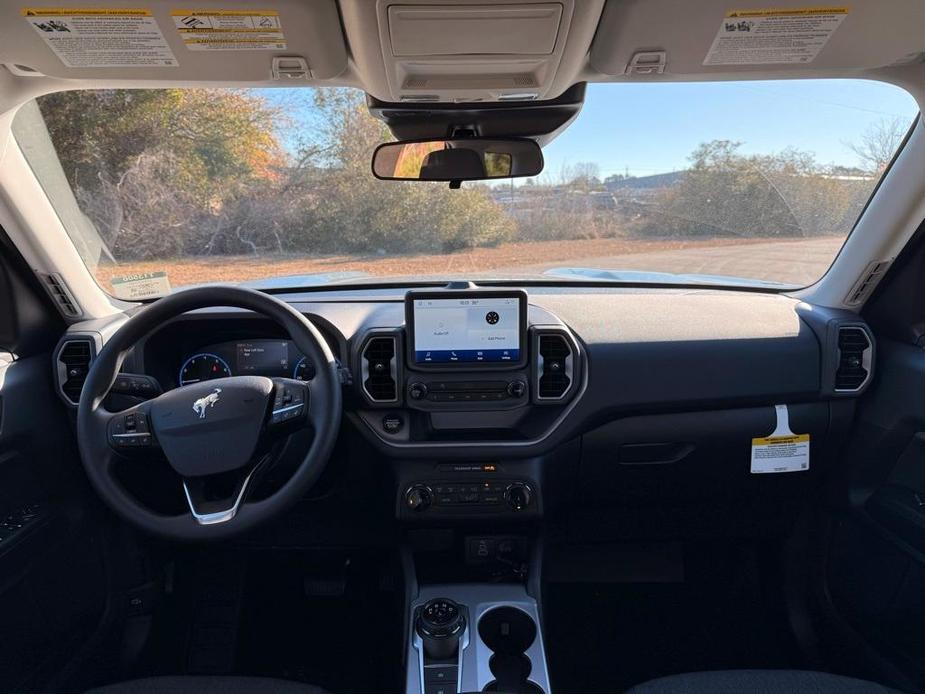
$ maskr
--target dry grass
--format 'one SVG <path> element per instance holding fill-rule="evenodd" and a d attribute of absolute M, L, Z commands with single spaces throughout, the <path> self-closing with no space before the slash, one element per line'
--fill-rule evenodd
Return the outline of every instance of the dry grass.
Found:
<path fill-rule="evenodd" d="M 571 260 L 675 250 L 761 243 L 769 239 L 653 240 L 615 238 L 604 239 L 509 243 L 494 248 L 479 248 L 447 254 L 392 256 L 338 256 L 317 258 L 285 255 L 265 256 L 225 256 L 137 262 L 97 268 L 97 279 L 104 287 L 111 288 L 110 278 L 129 274 L 167 270 L 173 287 L 206 282 L 237 282 L 268 277 L 330 272 L 357 271 L 380 277 L 392 276 L 457 275 L 557 263 Z"/>

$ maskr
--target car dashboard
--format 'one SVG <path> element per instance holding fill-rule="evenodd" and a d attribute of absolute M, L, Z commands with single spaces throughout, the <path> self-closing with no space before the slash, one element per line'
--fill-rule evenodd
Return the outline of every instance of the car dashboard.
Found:
<path fill-rule="evenodd" d="M 785 512 L 833 460 L 836 440 L 850 421 L 855 399 L 871 381 L 874 344 L 870 331 L 854 314 L 807 305 L 781 294 L 708 288 L 525 287 L 517 354 L 441 351 L 414 343 L 409 288 L 332 289 L 279 295 L 318 327 L 338 361 L 344 390 L 344 420 L 341 436 L 351 455 L 361 455 L 390 472 L 390 502 L 398 519 L 412 523 L 485 518 L 535 519 L 563 506 L 580 529 L 586 522 L 595 534 L 629 534 L 647 514 L 667 532 L 686 532 L 702 523 L 714 530 L 770 528 L 789 521 Z M 123 363 L 122 372 L 151 378 L 162 391 L 225 375 L 253 374 L 310 380 L 315 369 L 276 324 L 245 310 L 218 308 L 193 311 L 169 322 L 140 342 Z M 794 432 L 810 434 L 810 470 L 783 475 L 759 475 L 749 468 L 751 441 L 775 431 L 777 405 L 786 405 Z M 85 340 L 94 354 L 123 319 L 74 325 L 55 352 L 60 395 L 73 408 L 63 363 L 71 342 Z M 477 335 L 504 323 L 507 307 L 485 306 L 474 312 Z M 713 515 L 689 518 L 690 499 L 703 499 Z M 130 406 L 146 394 L 122 394 L 112 407 Z M 426 330 L 434 340 L 444 332 L 440 319 Z"/>

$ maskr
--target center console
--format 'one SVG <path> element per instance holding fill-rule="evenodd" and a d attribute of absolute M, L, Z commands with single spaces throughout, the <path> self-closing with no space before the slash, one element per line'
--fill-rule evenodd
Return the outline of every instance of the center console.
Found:
<path fill-rule="evenodd" d="M 551 694 L 538 604 L 520 584 L 448 584 L 422 588 L 411 608 L 412 616 L 407 661 L 406 694 L 454 694 L 474 692 L 505 692 L 511 694 Z"/>
<path fill-rule="evenodd" d="M 587 376 L 581 344 L 554 315 L 531 305 L 524 290 L 482 289 L 466 283 L 437 290 L 412 290 L 405 295 L 403 326 L 369 326 L 359 345 L 354 368 L 366 406 L 354 410 L 365 433 L 390 458 L 395 486 L 395 513 L 406 530 L 404 539 L 413 589 L 407 603 L 406 694 L 454 694 L 476 692 L 506 692 L 510 694 L 551 694 L 541 629 L 540 607 L 527 585 L 540 575 L 533 546 L 536 520 L 544 513 L 542 485 L 552 457 L 575 454 L 569 442 L 537 455 L 529 450 L 538 442 L 547 440 L 584 391 Z"/>

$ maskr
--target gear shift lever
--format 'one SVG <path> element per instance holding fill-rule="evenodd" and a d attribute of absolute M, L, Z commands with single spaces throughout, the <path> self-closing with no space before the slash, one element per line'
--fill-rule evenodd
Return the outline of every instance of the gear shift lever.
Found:
<path fill-rule="evenodd" d="M 459 641 L 465 627 L 465 619 L 458 604 L 451 600 L 443 598 L 437 598 L 429 601 L 421 608 L 415 626 L 417 633 L 422 639 L 424 651 L 427 657 L 436 660 L 446 660 L 454 657 L 458 653 Z"/>

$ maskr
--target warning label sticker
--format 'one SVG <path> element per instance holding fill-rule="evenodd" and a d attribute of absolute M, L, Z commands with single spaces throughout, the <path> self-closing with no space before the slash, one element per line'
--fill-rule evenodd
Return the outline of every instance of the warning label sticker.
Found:
<path fill-rule="evenodd" d="M 777 425 L 770 436 L 752 439 L 751 452 L 751 472 L 755 474 L 805 471 L 809 469 L 810 434 L 793 434 L 789 425 L 789 413 L 786 405 L 776 405 Z"/>
<path fill-rule="evenodd" d="M 736 10 L 726 13 L 703 65 L 759 65 L 809 63 L 816 57 L 850 11 L 847 7 L 808 7 L 806 8 Z"/>
<path fill-rule="evenodd" d="M 146 9 L 74 8 L 40 8 L 26 7 L 21 9 L 21 14 L 67 67 L 79 68 L 152 67 L 176 67 L 178 63 L 153 16 Z"/>
<path fill-rule="evenodd" d="M 161 297 L 171 292 L 171 288 L 166 271 L 155 271 L 157 272 L 140 273 L 131 275 L 111 277 L 111 282 L 113 293 L 117 298 L 129 300 L 136 300 Z"/>
<path fill-rule="evenodd" d="M 274 11 L 246 10 L 176 10 L 171 12 L 177 30 L 187 48 L 193 50 L 285 50 L 287 47 L 278 13 Z"/>

